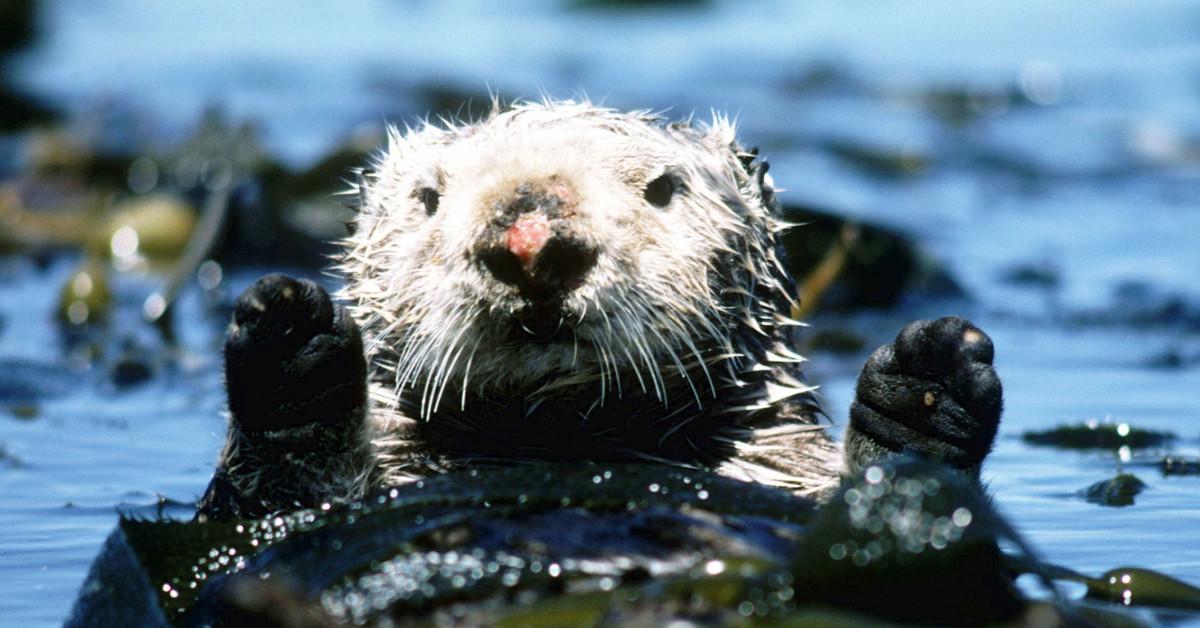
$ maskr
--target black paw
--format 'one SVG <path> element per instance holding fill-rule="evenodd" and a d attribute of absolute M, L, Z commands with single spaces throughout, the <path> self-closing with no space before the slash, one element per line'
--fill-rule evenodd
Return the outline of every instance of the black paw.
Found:
<path fill-rule="evenodd" d="M 958 467 L 977 468 L 992 447 L 1002 411 L 1002 386 L 993 366 L 993 347 L 990 338 L 968 321 L 954 316 L 931 321 L 915 321 L 901 331 L 892 344 L 881 347 L 869 358 L 860 375 L 851 411 L 850 434 L 847 441 L 847 455 L 862 457 L 871 453 L 910 451 L 942 459 Z"/>
<path fill-rule="evenodd" d="M 334 305 L 326 291 L 311 281 L 275 274 L 263 277 L 239 297 L 225 344 L 226 380 L 230 411 L 240 427 L 247 431 L 275 430 L 315 423 L 335 423 L 353 418 L 364 407 L 366 391 L 366 366 L 359 329 L 345 310 Z"/>

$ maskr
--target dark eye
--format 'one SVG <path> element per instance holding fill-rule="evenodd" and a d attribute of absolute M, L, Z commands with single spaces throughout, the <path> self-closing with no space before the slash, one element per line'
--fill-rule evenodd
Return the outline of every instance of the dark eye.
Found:
<path fill-rule="evenodd" d="M 664 174 L 648 183 L 644 192 L 644 198 L 651 204 L 660 208 L 666 207 L 671 201 L 678 187 L 675 177 L 670 174 Z"/>
<path fill-rule="evenodd" d="M 432 216 L 437 212 L 440 199 L 440 194 L 436 189 L 429 187 L 424 187 L 417 190 L 417 197 L 424 206 L 427 215 Z"/>

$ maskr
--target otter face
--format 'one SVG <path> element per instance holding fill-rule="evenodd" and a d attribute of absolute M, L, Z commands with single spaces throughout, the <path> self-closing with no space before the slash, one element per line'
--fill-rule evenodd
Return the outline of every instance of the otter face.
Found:
<path fill-rule="evenodd" d="M 465 403 L 473 388 L 517 392 L 563 383 L 596 384 L 601 398 L 631 385 L 666 402 L 668 389 L 682 385 L 709 389 L 707 366 L 735 353 L 730 330 L 748 317 L 769 324 L 775 308 L 763 313 L 752 277 L 776 277 L 772 218 L 763 203 L 761 183 L 743 169 L 731 126 L 719 117 L 709 128 L 666 123 L 648 114 L 622 114 L 581 102 L 523 104 L 474 124 L 391 132 L 389 146 L 361 183 L 362 210 L 341 267 L 370 358 L 389 372 L 397 395 L 417 390 L 424 415 L 434 411 L 448 388 Z"/>

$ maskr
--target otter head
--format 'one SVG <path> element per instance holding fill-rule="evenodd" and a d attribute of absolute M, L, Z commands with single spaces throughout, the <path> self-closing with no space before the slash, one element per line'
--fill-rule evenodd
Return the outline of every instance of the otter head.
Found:
<path fill-rule="evenodd" d="M 535 395 L 535 391 L 592 387 L 595 395 L 645 394 L 666 403 L 675 389 L 688 388 L 694 395 L 715 394 L 713 364 L 740 360 L 746 353 L 747 334 L 767 336 L 779 319 L 780 300 L 787 301 L 787 281 L 776 260 L 771 191 L 750 155 L 738 149 L 730 122 L 718 116 L 711 125 L 669 124 L 649 113 L 619 113 L 584 103 L 548 101 L 498 109 L 480 122 L 391 131 L 387 148 L 360 180 L 361 210 L 340 268 L 347 279 L 346 296 L 362 328 L 369 356 L 396 395 L 419 395 L 424 416 L 436 409 L 448 389 L 461 404 L 475 394 Z"/>

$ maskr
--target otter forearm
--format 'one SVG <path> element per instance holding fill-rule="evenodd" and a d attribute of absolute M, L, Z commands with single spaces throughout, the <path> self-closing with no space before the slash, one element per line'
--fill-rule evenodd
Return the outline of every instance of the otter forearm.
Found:
<path fill-rule="evenodd" d="M 372 466 L 373 454 L 367 432 L 366 363 L 358 329 L 344 309 L 333 304 L 328 294 L 314 283 L 273 274 L 259 280 L 239 298 L 225 346 L 226 382 L 229 395 L 230 426 L 216 473 L 200 503 L 199 516 L 213 518 L 261 516 L 277 510 L 311 507 L 361 496 Z"/>
<path fill-rule="evenodd" d="M 319 506 L 324 503 L 336 503 L 361 497 L 367 489 L 373 466 L 373 450 L 362 429 L 364 424 L 361 406 L 355 415 L 338 422 L 317 422 L 302 426 L 269 431 L 244 431 L 235 418 L 231 423 L 226 444 L 214 476 L 198 506 L 197 518 L 220 519 L 261 517 L 277 511 Z"/>

